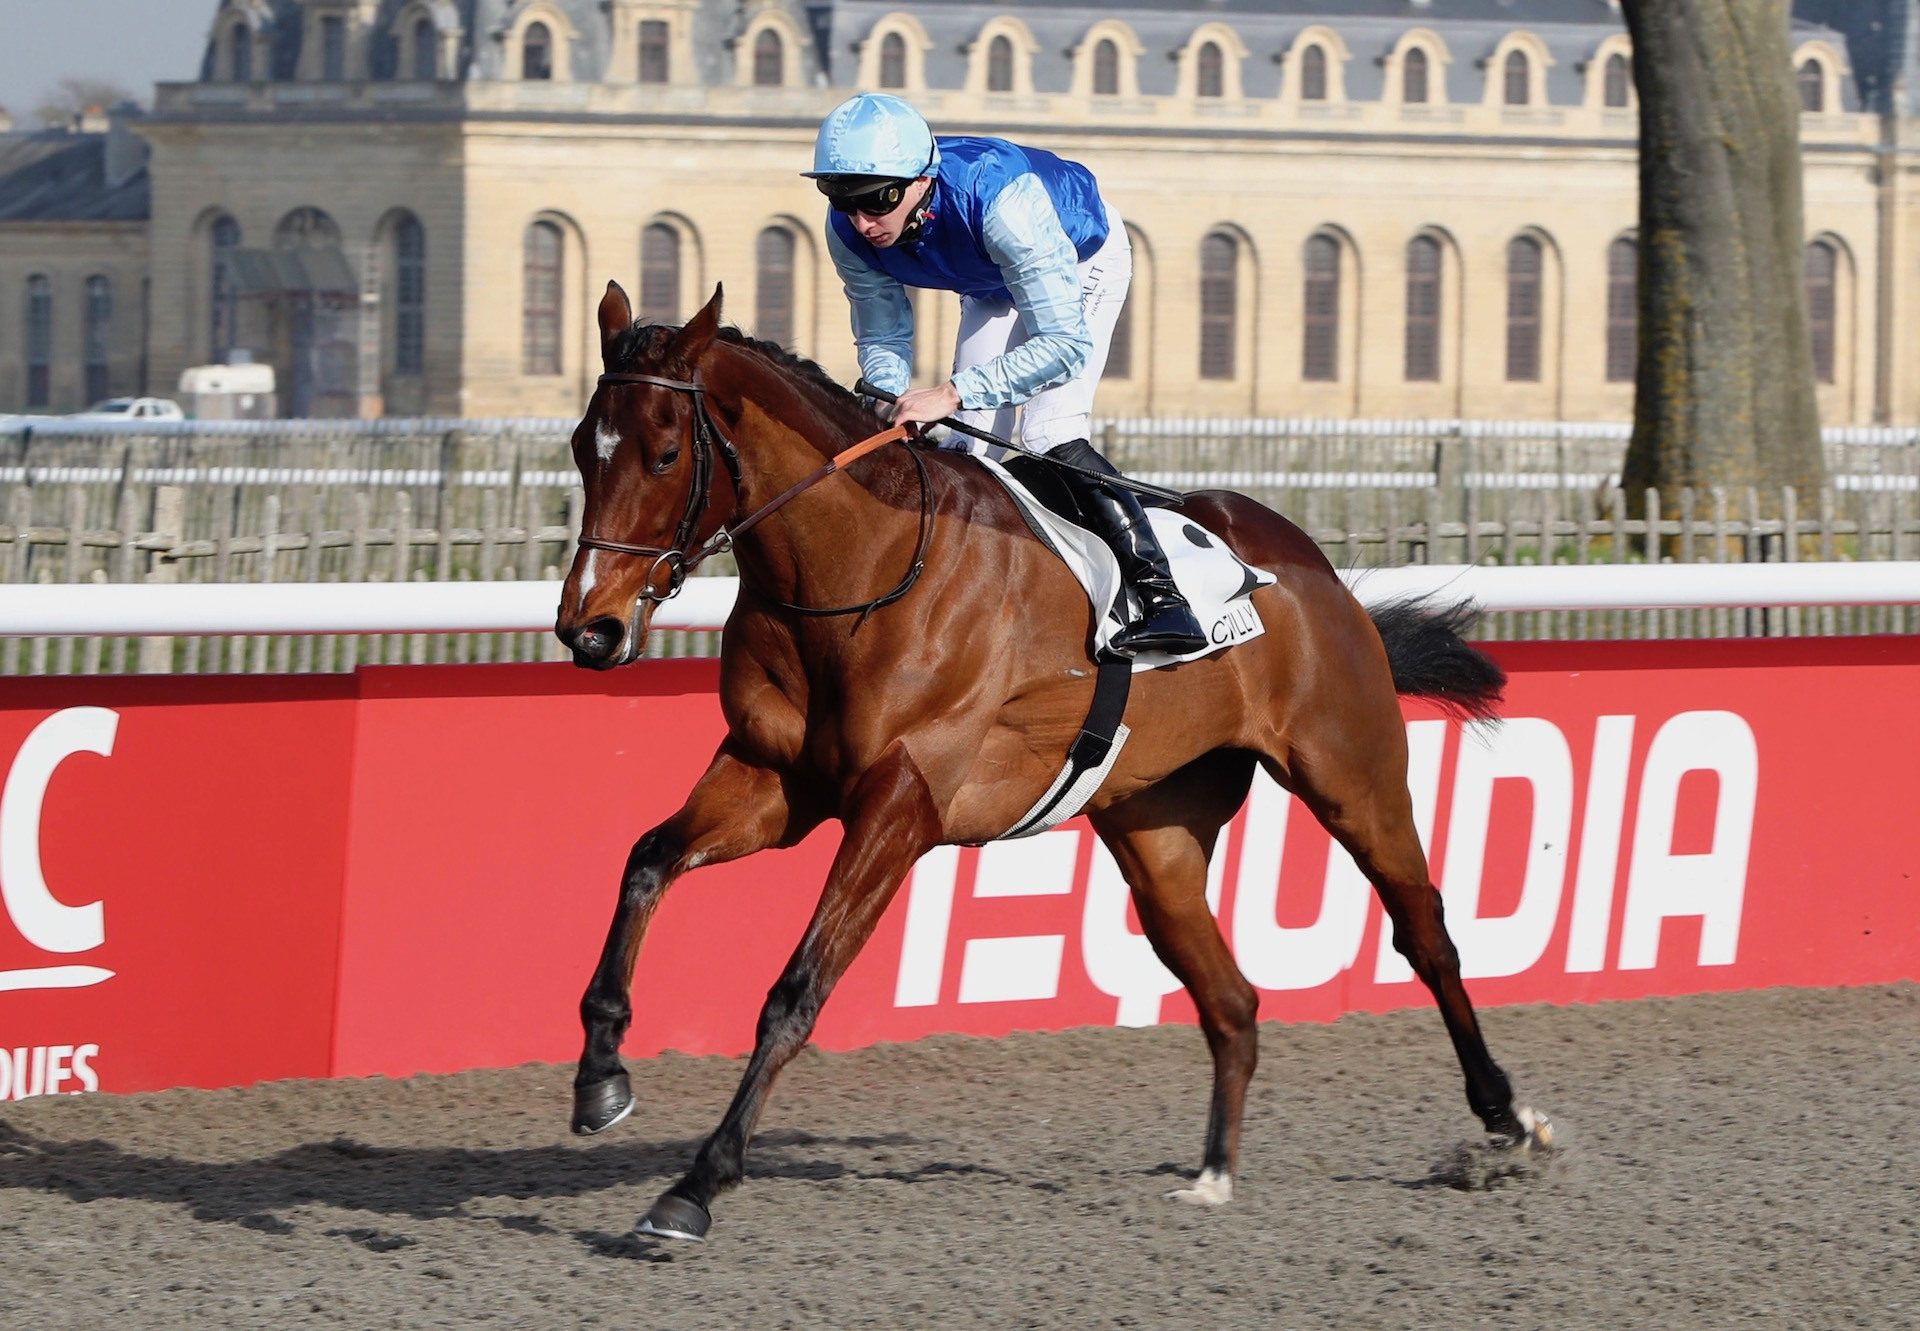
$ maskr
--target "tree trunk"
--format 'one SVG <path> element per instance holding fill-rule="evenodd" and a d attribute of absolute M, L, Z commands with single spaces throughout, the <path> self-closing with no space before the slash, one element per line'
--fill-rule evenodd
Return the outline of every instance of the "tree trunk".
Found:
<path fill-rule="evenodd" d="M 1798 101 L 1789 43 L 1789 0 L 1621 0 L 1634 48 L 1633 68 L 1640 101 L 1640 317 L 1635 425 L 1623 475 L 1628 488 L 1657 487 L 1669 512 L 1683 486 L 1755 486 L 1777 498 L 1781 485 L 1815 493 L 1825 478 L 1803 277 L 1803 206 Z"/>

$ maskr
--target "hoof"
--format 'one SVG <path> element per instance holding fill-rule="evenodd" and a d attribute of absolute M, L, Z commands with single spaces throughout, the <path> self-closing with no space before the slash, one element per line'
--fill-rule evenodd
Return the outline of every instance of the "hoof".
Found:
<path fill-rule="evenodd" d="M 688 1199 L 669 1193 L 661 1197 L 635 1227 L 637 1234 L 699 1242 L 704 1241 L 711 1224 L 711 1216 L 705 1208 Z"/>
<path fill-rule="evenodd" d="M 626 1118 L 635 1106 L 628 1074 L 622 1072 L 587 1086 L 576 1086 L 572 1130 L 577 1135 L 596 1135 Z"/>
<path fill-rule="evenodd" d="M 1553 1149 L 1555 1136 L 1553 1124 L 1548 1116 L 1528 1106 L 1521 1106 L 1516 1114 L 1526 1133 L 1517 1144 L 1521 1150 L 1547 1152 Z"/>
<path fill-rule="evenodd" d="M 1191 1186 L 1174 1190 L 1166 1194 L 1169 1199 L 1192 1205 L 1203 1206 L 1221 1206 L 1230 1201 L 1232 1196 L 1232 1175 L 1216 1173 L 1213 1169 L 1204 1169 Z"/>

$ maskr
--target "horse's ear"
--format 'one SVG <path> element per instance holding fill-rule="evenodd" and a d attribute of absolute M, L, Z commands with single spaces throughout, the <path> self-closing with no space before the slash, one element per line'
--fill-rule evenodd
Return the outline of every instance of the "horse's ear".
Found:
<path fill-rule="evenodd" d="M 666 360 L 683 375 L 690 377 L 698 363 L 717 335 L 723 300 L 723 284 L 717 283 L 713 296 L 701 310 L 684 326 L 671 345 Z"/>
<path fill-rule="evenodd" d="M 598 310 L 598 321 L 604 362 L 615 338 L 626 331 L 633 321 L 631 305 L 627 295 L 617 282 L 610 280 Z"/>

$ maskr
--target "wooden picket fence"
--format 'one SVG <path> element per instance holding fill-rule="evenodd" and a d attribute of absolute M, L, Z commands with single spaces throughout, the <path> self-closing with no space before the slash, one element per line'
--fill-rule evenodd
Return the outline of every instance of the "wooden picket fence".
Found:
<path fill-rule="evenodd" d="M 452 581 L 559 578 L 572 558 L 582 499 L 564 448 L 566 422 L 281 423 L 147 434 L 71 430 L 0 440 L 0 478 L 7 495 L 0 533 L 0 583 Z M 1120 422 L 1107 425 L 1102 447 L 1131 473 L 1188 489 L 1226 487 L 1254 495 L 1300 522 L 1339 568 L 1422 563 L 1761 562 L 1920 558 L 1920 442 L 1907 430 L 1827 432 L 1831 486 L 1812 496 L 1716 490 L 1684 494 L 1677 512 L 1663 517 L 1650 494 L 1630 495 L 1616 485 L 1625 427 L 1518 422 Z M 561 646 L 547 633 L 423 635 L 0 639 L 0 674 L 125 672 L 256 673 L 347 671 L 366 663 L 563 660 Z M 1479 629 L 1484 638 L 1630 638 L 1915 632 L 1914 607 L 1811 608 L 1489 614 Z M 717 634 L 662 632 L 649 641 L 650 655 L 712 655 Z M 718 559 L 705 572 L 733 571 Z"/>

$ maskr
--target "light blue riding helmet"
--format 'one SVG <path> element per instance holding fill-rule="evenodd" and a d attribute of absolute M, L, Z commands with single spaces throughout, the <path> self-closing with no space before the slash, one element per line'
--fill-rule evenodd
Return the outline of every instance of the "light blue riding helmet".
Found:
<path fill-rule="evenodd" d="M 906 179 L 932 174 L 939 161 L 939 148 L 925 119 L 905 100 L 885 94 L 859 93 L 830 112 L 818 132 L 812 170 L 801 174 L 809 177 L 860 176 Z"/>

